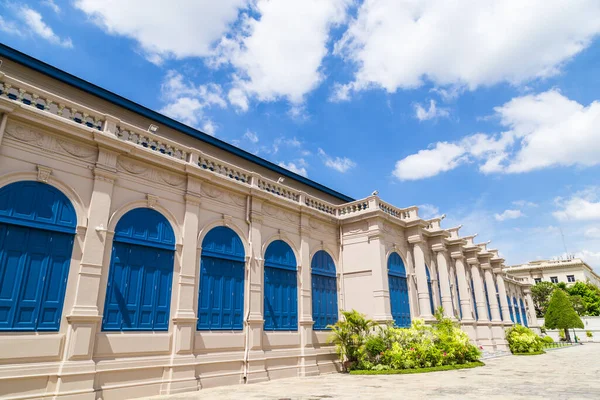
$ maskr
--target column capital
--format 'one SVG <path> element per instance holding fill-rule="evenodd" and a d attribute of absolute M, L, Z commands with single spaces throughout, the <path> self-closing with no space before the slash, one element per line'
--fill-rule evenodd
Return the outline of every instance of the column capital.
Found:
<path fill-rule="evenodd" d="M 462 260 L 464 259 L 464 255 L 463 253 L 459 251 L 454 251 L 456 252 L 451 252 L 451 258 L 455 260 Z"/>
<path fill-rule="evenodd" d="M 501 275 L 503 271 L 501 267 L 496 267 L 498 268 L 493 268 L 492 270 L 494 274 Z"/>
<path fill-rule="evenodd" d="M 447 249 L 445 245 L 440 243 L 438 243 L 431 246 L 432 251 L 437 252 L 435 253 L 446 251 Z"/>
<path fill-rule="evenodd" d="M 482 270 L 492 270 L 492 268 L 490 264 L 491 263 L 481 263 L 480 265 Z"/>
<path fill-rule="evenodd" d="M 472 267 L 474 266 L 476 267 L 480 266 L 480 263 L 478 259 L 476 258 L 467 258 L 467 264 Z"/>
<path fill-rule="evenodd" d="M 117 174 L 115 173 L 102 168 L 95 167 L 93 171 L 94 177 L 95 180 L 100 181 L 104 181 L 113 184 L 114 182 L 117 178 Z"/>
<path fill-rule="evenodd" d="M 530 288 L 524 288 L 523 291 L 524 294 L 527 295 L 531 294 L 531 292 Z"/>
<path fill-rule="evenodd" d="M 415 234 L 417 235 L 412 235 L 407 238 L 407 241 L 411 244 L 416 244 L 420 243 L 424 241 L 423 236 L 420 234 Z"/>
<path fill-rule="evenodd" d="M 185 193 L 184 198 L 187 204 L 200 206 L 199 205 L 201 204 L 201 200 L 203 200 L 198 195 L 190 193 L 191 192 L 186 192 L 186 195 Z"/>

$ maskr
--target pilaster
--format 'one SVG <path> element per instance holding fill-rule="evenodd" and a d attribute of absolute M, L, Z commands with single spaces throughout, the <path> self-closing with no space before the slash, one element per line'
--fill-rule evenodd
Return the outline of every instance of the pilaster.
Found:
<path fill-rule="evenodd" d="M 319 374 L 312 337 L 313 327 L 314 322 L 312 318 L 312 285 L 310 244 L 309 243 L 310 235 L 309 216 L 305 214 L 301 214 L 300 223 L 300 238 L 301 242 L 300 249 L 300 271 L 299 306 L 299 328 L 301 347 L 300 376 L 313 376 Z"/>
<path fill-rule="evenodd" d="M 430 303 L 424 254 L 424 241 L 420 235 L 414 235 L 409 237 L 408 238 L 408 242 L 413 245 L 413 254 L 417 285 L 418 302 L 420 313 L 420 318 L 421 318 L 427 321 L 432 321 L 433 317 Z"/>
<path fill-rule="evenodd" d="M 467 261 L 470 267 L 471 275 L 472 279 L 478 318 L 477 321 L 477 341 L 486 351 L 494 351 L 494 343 L 492 340 L 492 331 L 490 321 L 488 317 L 488 312 L 480 269 L 480 264 L 477 258 L 469 258 Z"/>
<path fill-rule="evenodd" d="M 535 308 L 532 297 L 531 293 L 531 289 L 529 287 L 524 289 L 525 298 L 526 306 L 528 310 L 529 323 L 529 327 L 537 331 L 539 331 L 539 323 L 537 319 Z M 539 334 L 541 332 L 536 332 Z"/>
<path fill-rule="evenodd" d="M 445 246 L 439 244 L 432 246 L 432 250 L 435 252 L 436 256 L 438 272 L 440 283 L 439 287 L 441 291 L 441 299 L 444 312 L 444 316 L 454 319 L 454 316 L 449 275 L 447 259 L 447 250 Z"/>
<path fill-rule="evenodd" d="M 500 314 L 500 310 L 498 302 L 498 298 L 491 265 L 488 263 L 482 263 L 481 266 L 484 274 L 484 278 L 486 283 L 487 295 L 489 302 L 492 320 L 491 321 L 492 338 L 494 342 L 496 351 L 508 351 L 508 346 L 505 338 L 505 334 L 502 320 Z"/>
<path fill-rule="evenodd" d="M 496 281 L 498 289 L 498 293 L 500 298 L 500 305 L 502 312 L 503 321 L 505 326 L 509 326 L 514 325 L 510 317 L 510 306 L 507 300 L 508 296 L 503 275 L 502 268 L 498 268 L 494 268 L 493 272 L 496 276 Z"/>

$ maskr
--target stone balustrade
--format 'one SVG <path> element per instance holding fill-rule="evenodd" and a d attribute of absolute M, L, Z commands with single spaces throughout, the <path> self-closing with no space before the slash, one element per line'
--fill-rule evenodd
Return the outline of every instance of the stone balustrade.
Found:
<path fill-rule="evenodd" d="M 130 142 L 159 153 L 164 154 L 183 161 L 187 161 L 190 150 L 174 142 L 167 139 L 143 130 L 132 125 L 120 121 L 116 128 L 115 136 L 122 140 Z"/>
<path fill-rule="evenodd" d="M 345 217 L 350 217 L 369 209 L 369 203 L 367 199 L 366 199 L 356 201 L 347 203 L 338 207 L 338 216 Z"/>
<path fill-rule="evenodd" d="M 300 192 L 292 189 L 286 186 L 282 185 L 263 177 L 259 177 L 257 180 L 257 187 L 260 189 L 273 194 L 281 197 L 286 198 L 294 202 L 299 202 L 300 196 Z"/>
<path fill-rule="evenodd" d="M 379 199 L 378 200 L 378 208 L 387 214 L 404 221 L 418 219 L 418 207 L 414 206 L 402 209 L 396 207 Z"/>
<path fill-rule="evenodd" d="M 102 113 L 45 91 L 1 73 L 0 74 L 0 96 L 11 100 L 57 116 L 94 129 L 102 130 L 105 119 Z"/>

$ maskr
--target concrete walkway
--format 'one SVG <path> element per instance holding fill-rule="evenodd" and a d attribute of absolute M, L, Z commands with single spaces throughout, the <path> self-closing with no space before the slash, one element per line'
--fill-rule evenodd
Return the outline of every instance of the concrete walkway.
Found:
<path fill-rule="evenodd" d="M 550 351 L 546 354 L 537 356 L 508 356 L 485 360 L 486 366 L 472 369 L 408 375 L 368 376 L 353 376 L 346 374 L 334 374 L 309 378 L 282 379 L 264 383 L 205 389 L 198 392 L 178 395 L 153 397 L 153 399 L 216 399 L 220 400 L 259 399 L 279 400 L 356 399 L 486 399 L 600 399 L 600 344 L 586 344 L 586 345 Z"/>

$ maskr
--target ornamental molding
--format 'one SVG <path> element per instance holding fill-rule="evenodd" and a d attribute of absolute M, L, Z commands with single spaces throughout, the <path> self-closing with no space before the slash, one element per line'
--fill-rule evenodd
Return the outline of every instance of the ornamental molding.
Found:
<path fill-rule="evenodd" d="M 39 165 L 37 165 L 37 169 L 38 173 L 37 176 L 37 180 L 44 183 L 48 183 L 49 178 L 52 172 L 51 168 Z"/>
<path fill-rule="evenodd" d="M 117 171 L 142 178 L 157 183 L 165 183 L 170 186 L 180 188 L 185 188 L 186 181 L 186 177 L 181 175 L 154 168 L 149 166 L 132 160 L 125 157 L 119 157 L 117 164 Z"/>
<path fill-rule="evenodd" d="M 411 244 L 415 244 L 423 242 L 424 240 L 421 234 L 415 234 L 417 235 L 412 235 L 407 238 L 407 241 Z"/>
<path fill-rule="evenodd" d="M 442 244 L 438 243 L 431 246 L 432 251 L 437 252 L 442 252 L 447 250 L 447 248 Z"/>

